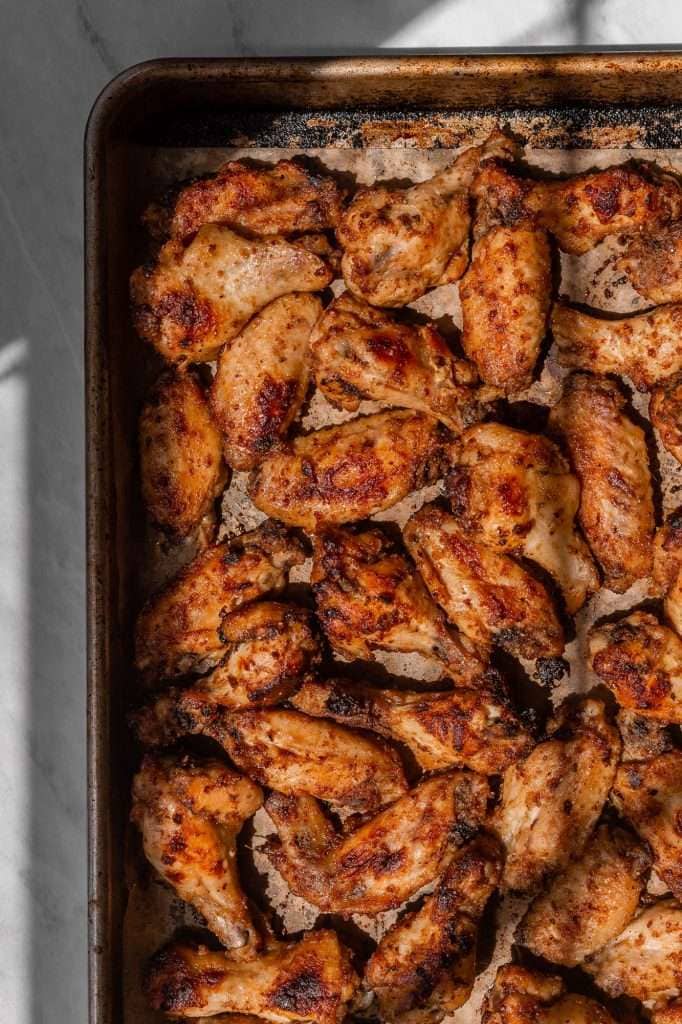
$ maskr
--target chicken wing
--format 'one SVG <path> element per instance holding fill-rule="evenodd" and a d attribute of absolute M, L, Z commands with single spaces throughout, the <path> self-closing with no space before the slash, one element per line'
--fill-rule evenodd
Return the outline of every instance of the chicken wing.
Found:
<path fill-rule="evenodd" d="M 456 853 L 432 894 L 428 896 L 419 910 L 407 913 L 384 935 L 365 968 L 364 985 L 374 991 L 382 1020 L 396 1024 L 437 1024 L 468 1000 L 476 975 L 476 951 L 479 922 L 488 901 L 497 886 L 502 866 L 502 855 L 498 844 L 491 836 L 482 835 Z"/>
<path fill-rule="evenodd" d="M 318 618 L 332 647 L 345 658 L 372 660 L 375 649 L 418 653 L 437 660 L 452 678 L 461 682 L 480 676 L 485 668 L 469 641 L 459 637 L 430 596 L 417 572 L 384 532 L 376 528 L 357 533 L 341 528 L 330 528 L 315 536 L 311 578 Z"/>
<path fill-rule="evenodd" d="M 514 559 L 479 542 L 464 531 L 456 518 L 434 504 L 423 506 L 407 523 L 404 530 L 405 542 L 430 592 L 452 622 L 485 653 L 494 642 L 520 656 L 532 658 L 561 656 L 564 648 L 563 631 L 551 599 L 545 587 Z"/>
<path fill-rule="evenodd" d="M 328 718 L 355 727 L 369 729 L 406 745 L 424 772 L 462 766 L 483 774 L 503 773 L 509 765 L 529 752 L 533 743 L 531 735 L 512 708 L 502 680 L 492 670 L 470 688 L 459 686 L 449 692 L 423 692 L 398 689 L 380 689 L 341 679 L 324 682 L 307 681 L 292 699 L 292 703 L 306 714 Z"/>
<path fill-rule="evenodd" d="M 649 575 L 652 569 L 654 525 L 653 495 L 645 433 L 627 416 L 625 396 L 614 381 L 585 374 L 574 374 L 567 381 L 562 399 L 550 412 L 550 426 L 565 438 L 574 469 L 582 485 L 579 519 L 593 553 L 603 569 L 606 587 L 622 594 L 636 581 Z"/>
<path fill-rule="evenodd" d="M 258 1019 L 280 1024 L 290 1021 L 300 1024 L 341 1024 L 359 983 L 352 969 L 349 955 L 333 931 L 321 930 L 307 933 L 298 941 L 279 944 L 259 958 L 248 961 L 236 960 L 227 952 L 214 952 L 203 946 L 195 947 L 175 941 L 157 953 L 148 967 L 145 983 L 146 994 L 152 1009 L 160 1010 L 174 1017 L 197 1018 L 223 1013 L 254 1014 Z"/>
<path fill-rule="evenodd" d="M 569 613 L 574 614 L 599 587 L 599 578 L 588 547 L 576 528 L 574 520 L 580 503 L 580 485 L 558 448 L 546 438 L 495 423 L 487 423 L 469 428 L 463 435 L 456 455 L 454 468 L 446 479 L 446 491 L 450 498 L 454 514 L 469 532 L 491 547 L 525 556 L 543 567 L 561 586 Z"/>
<path fill-rule="evenodd" d="M 156 870 L 173 888 L 181 898 L 190 903 L 203 915 L 211 929 L 226 947 L 248 958 L 253 957 L 261 946 L 261 939 L 251 919 L 246 899 L 240 887 L 236 859 L 236 839 L 243 825 L 263 803 L 263 795 L 259 786 L 216 761 L 146 756 L 134 780 L 131 819 L 141 830 L 145 854 Z"/>
<path fill-rule="evenodd" d="M 546 740 L 538 745 L 527 757 L 508 768 L 504 776 L 500 802 L 493 816 L 493 824 L 506 848 L 507 856 L 503 879 L 503 889 L 530 893 L 536 891 L 546 879 L 566 866 L 570 858 L 580 854 L 601 812 L 612 786 L 621 751 L 621 742 L 617 729 L 607 720 L 605 705 L 597 699 L 583 698 L 579 702 L 565 701 L 554 714 L 548 725 Z"/>
<path fill-rule="evenodd" d="M 682 463 L 682 375 L 678 375 L 660 383 L 652 390 L 649 406 L 649 415 L 652 423 L 658 432 L 661 442 L 665 448 L 678 462 Z"/>
<path fill-rule="evenodd" d="M 506 964 L 498 969 L 494 984 L 486 996 L 481 1019 L 482 1024 L 615 1024 L 614 1020 L 606 1010 L 593 999 L 566 992 L 565 984 L 559 976 L 542 974 L 515 964 Z"/>
<path fill-rule="evenodd" d="M 644 717 L 620 707 L 617 714 L 617 722 L 623 743 L 622 762 L 628 762 L 645 760 L 670 751 L 673 746 L 671 732 L 667 725 L 657 720 Z"/>
<path fill-rule="evenodd" d="M 665 615 L 676 631 L 682 637 L 682 509 L 678 509 L 669 516 L 663 526 L 657 531 L 654 546 L 654 587 L 663 598 Z"/>
<path fill-rule="evenodd" d="M 682 999 L 677 999 L 656 1008 L 651 1017 L 651 1024 L 682 1024 Z"/>
<path fill-rule="evenodd" d="M 173 239 L 161 248 L 156 265 L 139 267 L 131 276 L 131 294 L 135 326 L 140 336 L 154 346 L 167 361 L 181 365 L 215 359 L 224 344 L 234 339 L 252 316 L 278 297 L 291 292 L 318 291 L 330 283 L 333 275 L 323 260 L 308 250 L 282 240 L 250 240 L 236 234 L 228 228 L 210 224 L 202 227 L 187 248 Z"/>
<path fill-rule="evenodd" d="M 604 374 L 616 374 L 629 377 L 638 390 L 646 391 L 666 378 L 682 370 L 682 304 L 662 306 L 644 313 L 617 319 L 593 316 L 562 303 L 556 303 L 553 308 L 551 322 L 553 336 L 557 345 L 559 362 L 564 366 Z"/>
<path fill-rule="evenodd" d="M 212 414 L 224 437 L 225 458 L 230 465 L 239 470 L 251 469 L 278 442 L 283 440 L 300 410 L 308 389 L 309 379 L 309 340 L 311 331 L 322 310 L 322 304 L 316 296 L 303 293 L 293 293 L 276 299 L 251 321 L 231 344 L 223 349 L 219 357 L 210 397 Z"/>
<path fill-rule="evenodd" d="M 682 900 L 682 751 L 673 750 L 645 761 L 624 764 L 618 769 L 611 798 L 618 811 L 629 821 L 653 851 L 656 872 L 677 898 Z"/>
<path fill-rule="evenodd" d="M 399 321 L 385 311 L 376 309 L 345 292 L 328 307 L 314 329 L 311 341 L 314 375 L 317 385 L 331 403 L 340 408 L 356 411 L 362 399 L 374 400 L 427 413 L 439 419 L 455 433 L 460 433 L 465 426 L 481 417 L 483 409 L 474 368 L 464 360 L 456 358 L 442 337 L 432 325 L 417 326 Z"/>
<path fill-rule="evenodd" d="M 617 268 L 625 273 L 635 290 L 645 298 L 656 304 L 662 304 L 670 302 L 682 302 L 682 223 L 677 221 L 655 232 L 636 235 L 630 240 L 623 255 L 618 261 Z"/>
<path fill-rule="evenodd" d="M 636 914 L 650 864 L 650 858 L 644 847 L 625 830 L 604 825 L 600 827 L 590 840 L 581 857 L 572 863 L 552 881 L 547 891 L 536 898 L 523 919 L 517 937 L 532 953 L 555 963 L 570 967 L 576 966 L 620 933 Z"/>
<path fill-rule="evenodd" d="M 444 429 L 431 416 L 407 411 L 392 411 L 357 418 L 340 425 L 327 427 L 296 439 L 282 451 L 268 455 L 252 473 L 248 494 L 259 509 L 289 524 L 301 526 L 313 532 L 326 524 L 336 524 L 360 520 L 391 507 L 411 492 L 435 480 L 441 471 L 446 439 Z"/>
<path fill-rule="evenodd" d="M 267 522 L 256 529 L 231 540 L 218 543 L 203 551 L 163 589 L 149 600 L 138 617 L 136 629 L 136 665 L 139 670 L 158 677 L 178 675 L 215 666 L 226 653 L 219 632 L 223 617 L 248 602 L 285 586 L 289 569 L 304 562 L 305 555 L 300 543 L 289 531 L 274 523 Z"/>
<path fill-rule="evenodd" d="M 661 624 L 652 614 L 636 612 L 623 619 L 594 628 L 590 635 L 590 659 L 594 672 L 613 692 L 620 705 L 645 717 L 682 724 L 682 641 L 672 630 Z"/>
<path fill-rule="evenodd" d="M 584 967 L 594 978 L 598 986 L 611 996 L 616 997 L 624 994 L 644 1001 L 657 1000 L 679 995 L 682 984 L 682 908 L 673 900 L 663 900 L 646 909 L 603 949 L 585 962 Z"/>
<path fill-rule="evenodd" d="M 368 822 L 346 836 L 338 835 L 313 797 L 288 797 L 275 792 L 266 800 L 266 808 L 279 834 L 268 842 L 264 851 L 295 893 L 322 910 L 344 914 L 360 913 L 373 915 L 397 907 L 440 874 L 452 858 L 455 848 L 452 841 L 463 842 L 477 830 L 485 817 L 489 791 L 488 783 L 482 776 L 461 772 L 451 772 L 424 781 Z"/>

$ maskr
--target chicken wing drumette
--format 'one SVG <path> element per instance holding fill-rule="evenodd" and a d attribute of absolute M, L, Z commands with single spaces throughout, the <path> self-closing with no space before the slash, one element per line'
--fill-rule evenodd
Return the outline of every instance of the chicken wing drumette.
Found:
<path fill-rule="evenodd" d="M 677 221 L 657 231 L 635 235 L 629 242 L 623 255 L 618 261 L 618 268 L 624 272 L 635 289 L 645 298 L 656 304 L 675 302 L 682 302 L 682 222 Z"/>
<path fill-rule="evenodd" d="M 682 375 L 676 375 L 662 382 L 652 389 L 649 406 L 649 417 L 657 432 L 663 446 L 678 462 L 682 463 Z"/>
<path fill-rule="evenodd" d="M 610 1014 L 596 1001 L 581 995 L 567 993 L 565 983 L 560 977 L 529 970 L 517 964 L 506 964 L 498 969 L 494 984 L 486 996 L 481 1019 L 482 1024 L 616 1024 Z"/>

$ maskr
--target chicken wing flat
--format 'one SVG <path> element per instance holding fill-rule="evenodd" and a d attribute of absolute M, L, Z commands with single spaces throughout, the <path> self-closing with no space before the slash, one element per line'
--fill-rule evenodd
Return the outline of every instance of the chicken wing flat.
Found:
<path fill-rule="evenodd" d="M 424 781 L 368 822 L 346 836 L 339 836 L 313 797 L 288 797 L 275 792 L 266 800 L 266 808 L 279 834 L 267 843 L 264 851 L 295 893 L 322 910 L 344 914 L 360 913 L 373 915 L 398 906 L 439 875 L 453 857 L 456 841 L 463 842 L 477 830 L 485 816 L 490 787 L 484 777 L 472 773 L 450 772 Z"/>
<path fill-rule="evenodd" d="M 596 984 L 609 995 L 615 997 L 625 994 L 643 1001 L 658 1000 L 678 995 L 682 982 L 682 908 L 673 900 L 662 900 L 645 910 L 616 937 L 583 965 L 594 977 Z"/>
<path fill-rule="evenodd" d="M 251 317 L 277 298 L 288 293 L 318 291 L 331 282 L 332 274 L 324 261 L 310 251 L 283 240 L 249 240 L 220 225 L 210 224 L 202 227 L 187 247 L 174 240 L 167 242 L 160 251 L 156 265 L 139 267 L 131 276 L 131 293 L 135 326 L 140 336 L 154 346 L 167 361 L 181 365 L 215 359 L 224 344 L 235 338 Z"/>
<path fill-rule="evenodd" d="M 501 774 L 512 763 L 529 752 L 533 742 L 530 734 L 512 708 L 502 680 L 491 670 L 484 679 L 480 679 L 470 688 L 459 686 L 449 692 L 423 692 L 372 687 L 341 679 L 324 682 L 307 681 L 292 699 L 292 703 L 300 710 L 310 715 L 330 718 L 353 727 L 369 729 L 406 745 L 424 772 L 462 766 L 483 774 Z"/>
<path fill-rule="evenodd" d="M 662 444 L 665 448 L 678 462 L 682 463 L 682 375 L 678 375 L 660 383 L 652 390 L 649 406 L 649 417 L 657 431 Z"/>
<path fill-rule="evenodd" d="M 655 304 L 662 304 L 672 302 L 682 302 L 682 224 L 678 221 L 658 231 L 636 235 L 629 242 L 623 255 L 617 262 L 618 269 L 625 273 L 632 285 L 638 293 Z"/>
<path fill-rule="evenodd" d="M 211 929 L 226 947 L 246 957 L 253 957 L 261 946 L 261 939 L 253 923 L 239 881 L 236 858 L 236 839 L 243 825 L 263 803 L 263 795 L 259 786 L 216 761 L 146 756 L 133 782 L 133 803 L 131 817 L 142 833 L 145 854 L 159 874 L 172 886 L 180 897 L 191 904 L 203 915 Z"/>
<path fill-rule="evenodd" d="M 567 610 L 573 615 L 599 587 L 599 578 L 589 549 L 577 530 L 574 521 L 580 504 L 580 485 L 558 448 L 546 438 L 496 423 L 486 423 L 469 428 L 463 435 L 456 454 L 454 468 L 446 479 L 446 487 L 455 515 L 469 532 L 494 549 L 521 554 L 541 566 L 556 580 L 564 594 Z"/>
<path fill-rule="evenodd" d="M 455 433 L 460 433 L 465 426 L 481 417 L 483 408 L 476 385 L 478 378 L 473 366 L 455 356 L 433 325 L 418 326 L 398 321 L 385 311 L 376 309 L 345 292 L 326 309 L 314 330 L 311 341 L 314 374 L 317 385 L 331 403 L 340 408 L 356 411 L 362 399 L 374 400 L 427 413 L 440 420 Z"/>
<path fill-rule="evenodd" d="M 470 642 L 459 637 L 431 598 L 418 573 L 383 531 L 375 528 L 355 533 L 346 528 L 329 528 L 315 536 L 311 578 L 318 618 L 332 647 L 345 658 L 372 660 L 375 649 L 418 653 L 438 661 L 452 678 L 460 682 L 480 676 L 485 668 Z"/>
<path fill-rule="evenodd" d="M 248 494 L 259 509 L 289 524 L 301 526 L 312 532 L 327 524 L 336 524 L 360 520 L 391 507 L 414 490 L 434 481 L 441 471 L 446 440 L 444 430 L 438 422 L 423 414 L 399 410 L 358 417 L 341 425 L 327 427 L 296 439 L 282 451 L 268 455 L 252 473 Z"/>
<path fill-rule="evenodd" d="M 343 249 L 342 270 L 347 288 L 357 297 L 377 306 L 396 307 L 412 302 L 432 287 L 459 278 L 466 267 L 468 238 L 470 225 L 469 188 L 482 159 L 505 155 L 514 145 L 501 134 L 495 133 L 481 146 L 471 148 L 460 154 L 451 166 L 431 179 L 406 189 L 390 189 L 376 186 L 359 190 L 341 217 L 337 230 L 337 236 Z"/>
<path fill-rule="evenodd" d="M 611 798 L 618 811 L 627 819 L 652 849 L 656 871 L 659 876 L 677 898 L 682 900 L 682 752 L 674 750 L 652 758 L 646 761 L 624 764 L 618 769 Z"/>
<path fill-rule="evenodd" d="M 492 644 L 498 644 L 513 653 L 531 659 L 560 656 L 564 648 L 563 630 L 546 587 L 511 557 L 479 542 L 462 529 L 457 519 L 436 505 L 424 505 L 407 523 L 404 530 L 404 540 L 432 596 L 445 611 L 449 619 L 485 653 Z"/>
<path fill-rule="evenodd" d="M 341 1024 L 358 985 L 347 951 L 332 931 L 320 930 L 307 933 L 299 941 L 278 944 L 262 956 L 249 961 L 236 960 L 227 952 L 214 952 L 205 947 L 175 942 L 159 951 L 151 961 L 146 975 L 145 988 L 150 1006 L 174 1017 L 215 1019 L 214 1015 L 222 1013 L 253 1014 L 259 1019 L 279 1024 L 290 1021 L 300 1024 Z"/>
<path fill-rule="evenodd" d="M 579 519 L 591 549 L 603 570 L 607 588 L 619 593 L 624 592 L 636 581 L 649 575 L 652 569 L 654 525 L 653 495 L 645 433 L 627 415 L 625 397 L 617 384 L 611 380 L 578 373 L 568 378 L 561 401 L 550 412 L 550 426 L 565 438 L 573 466 L 582 486 Z"/>
<path fill-rule="evenodd" d="M 604 374 L 616 374 L 629 377 L 639 390 L 645 391 L 682 369 L 682 304 L 662 306 L 644 313 L 617 319 L 593 316 L 562 303 L 556 303 L 552 312 L 551 324 L 553 336 L 558 348 L 558 360 L 563 366 Z"/>
<path fill-rule="evenodd" d="M 322 310 L 322 304 L 316 296 L 304 293 L 293 293 L 276 299 L 251 321 L 231 344 L 221 351 L 211 390 L 211 408 L 214 419 L 224 436 L 224 450 L 227 463 L 240 470 L 251 469 L 276 444 L 284 438 L 300 410 L 308 389 L 309 379 L 309 340 L 311 331 Z"/>
<path fill-rule="evenodd" d="M 213 422 L 204 392 L 194 374 L 169 372 L 159 378 L 141 413 L 139 427 L 141 485 L 144 503 L 151 518 L 161 527 L 176 537 L 183 538 L 193 533 L 211 512 L 214 501 L 228 482 L 222 457 L 220 432 Z"/>
<path fill-rule="evenodd" d="M 665 615 L 678 634 L 682 637 L 682 509 L 679 509 L 669 515 L 664 525 L 657 530 L 654 546 L 654 581 L 655 589 L 663 598 Z"/>
<path fill-rule="evenodd" d="M 550 720 L 547 731 L 548 738 L 533 749 L 527 758 L 512 765 L 504 775 L 500 802 L 493 816 L 493 824 L 506 849 L 507 855 L 503 879 L 503 889 L 529 893 L 536 891 L 547 878 L 564 868 L 571 858 L 581 853 L 609 795 L 621 752 L 621 742 L 618 730 L 608 721 L 603 701 L 583 697 L 579 702 L 565 701 Z"/>
<path fill-rule="evenodd" d="M 590 635 L 590 658 L 594 672 L 613 692 L 620 705 L 640 715 L 682 725 L 682 641 L 672 630 L 661 624 L 653 615 L 643 612 L 636 612 L 623 619 L 594 628 Z"/>
<path fill-rule="evenodd" d="M 502 869 L 502 855 L 498 843 L 490 836 L 482 835 L 457 852 L 431 895 L 427 897 L 419 910 L 407 913 L 384 935 L 367 965 L 363 984 L 374 991 L 382 1020 L 398 1024 L 437 1024 L 468 1000 L 476 974 L 476 951 L 479 922 L 488 901 L 496 887 Z"/>
<path fill-rule="evenodd" d="M 532 953 L 555 963 L 575 967 L 620 933 L 636 914 L 650 864 L 650 858 L 645 848 L 629 833 L 620 828 L 610 828 L 604 824 L 596 831 L 579 859 L 574 861 L 552 881 L 547 891 L 536 898 L 523 919 L 517 937 Z"/>
<path fill-rule="evenodd" d="M 506 964 L 498 969 L 494 984 L 487 995 L 483 1007 L 482 1024 L 615 1024 L 614 1019 L 599 1003 L 592 999 L 566 992 L 565 984 L 560 977 L 529 970 L 517 964 Z"/>

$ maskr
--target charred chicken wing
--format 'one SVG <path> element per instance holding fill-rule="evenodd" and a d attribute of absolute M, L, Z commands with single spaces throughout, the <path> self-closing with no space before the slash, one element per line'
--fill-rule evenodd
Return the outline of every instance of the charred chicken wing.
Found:
<path fill-rule="evenodd" d="M 618 262 L 618 266 L 626 275 L 637 292 L 652 303 L 661 304 L 672 302 L 682 302 L 682 222 L 677 221 L 658 231 L 637 235 L 630 240 L 624 254 Z"/>
<path fill-rule="evenodd" d="M 608 1012 L 593 999 L 566 992 L 565 984 L 560 977 L 529 970 L 517 964 L 506 964 L 498 969 L 494 984 L 486 997 L 483 1007 L 482 1024 L 616 1024 Z"/>

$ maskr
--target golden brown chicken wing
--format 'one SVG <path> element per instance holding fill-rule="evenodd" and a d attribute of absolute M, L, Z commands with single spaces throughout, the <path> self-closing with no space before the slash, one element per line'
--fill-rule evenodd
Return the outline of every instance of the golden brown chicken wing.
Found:
<path fill-rule="evenodd" d="M 493 824 L 506 848 L 507 856 L 503 879 L 503 889 L 530 893 L 537 890 L 546 878 L 563 869 L 571 858 L 580 854 L 601 812 L 612 786 L 621 751 L 621 742 L 617 729 L 608 721 L 604 704 L 597 699 L 583 698 L 578 701 L 564 701 L 548 724 L 546 740 L 538 745 L 525 759 L 512 765 L 504 775 L 500 802 L 493 816 Z"/>
<path fill-rule="evenodd" d="M 669 516 L 663 526 L 657 530 L 654 546 L 654 582 L 656 591 L 663 599 L 665 615 L 676 631 L 682 638 L 682 509 L 678 509 Z"/>
<path fill-rule="evenodd" d="M 608 1012 L 593 999 L 566 992 L 565 984 L 559 976 L 542 974 L 515 964 L 506 964 L 498 969 L 494 984 L 487 995 L 483 1007 L 482 1024 L 616 1024 Z"/>
<path fill-rule="evenodd" d="M 264 850 L 293 892 L 324 911 L 346 914 L 360 913 L 373 915 L 398 906 L 441 873 L 454 855 L 454 842 L 468 839 L 484 820 L 489 793 L 488 783 L 483 777 L 472 773 L 450 772 L 424 781 L 368 822 L 349 834 L 340 837 L 313 797 L 289 797 L 274 792 L 266 802 L 266 808 L 276 827 L 278 836 L 269 841 Z"/>
<path fill-rule="evenodd" d="M 216 761 L 181 758 L 161 758 L 146 756 L 133 782 L 133 802 L 131 817 L 142 833 L 145 854 L 159 874 L 169 883 L 181 898 L 190 903 L 203 915 L 211 929 L 226 947 L 246 958 L 254 957 L 261 945 L 261 939 L 254 925 L 239 881 L 236 858 L 236 839 L 243 825 L 263 803 L 263 795 L 259 786 Z"/>
<path fill-rule="evenodd" d="M 437 1024 L 468 1000 L 476 975 L 476 950 L 480 918 L 498 882 L 502 865 L 502 855 L 498 844 L 491 836 L 481 835 L 457 852 L 431 895 L 427 896 L 419 910 L 408 912 L 383 937 L 365 969 L 364 986 L 374 990 L 382 1020 L 398 1024 Z"/>
<path fill-rule="evenodd" d="M 236 469 L 251 469 L 276 444 L 284 438 L 300 410 L 308 389 L 309 377 L 309 340 L 311 331 L 322 310 L 322 304 L 316 296 L 304 293 L 291 293 L 273 301 L 248 324 L 235 340 L 221 352 L 211 390 L 211 408 L 215 422 L 223 433 L 225 458 Z"/>
<path fill-rule="evenodd" d="M 636 235 L 630 240 L 623 255 L 618 261 L 617 267 L 624 272 L 635 289 L 645 298 L 656 304 L 662 304 L 670 302 L 682 302 L 682 223 L 677 221 L 655 232 Z"/>
<path fill-rule="evenodd" d="M 311 581 L 315 598 L 318 618 L 332 647 L 345 658 L 373 660 L 373 649 L 416 652 L 438 661 L 454 680 L 463 681 L 480 676 L 486 667 L 469 641 L 459 637 L 431 598 L 418 573 L 383 531 L 376 528 L 355 533 L 346 528 L 329 528 L 315 536 Z"/>
<path fill-rule="evenodd" d="M 466 530 L 491 547 L 525 556 L 541 566 L 552 575 L 562 589 L 568 612 L 574 614 L 599 586 L 599 578 L 588 547 L 576 528 L 574 520 L 580 503 L 580 485 L 558 448 L 546 438 L 495 423 L 486 423 L 469 428 L 463 435 L 456 452 L 454 468 L 446 479 L 446 490 L 451 500 L 453 511 Z"/>
<path fill-rule="evenodd" d="M 422 414 L 400 410 L 359 417 L 337 426 L 331 426 L 297 438 L 282 451 L 267 456 L 252 474 L 249 489 L 250 498 L 259 509 L 285 522 L 314 532 L 326 524 L 335 524 L 361 520 L 390 507 L 415 490 L 436 479 L 441 470 L 446 439 L 444 429 L 433 419 Z"/>
<path fill-rule="evenodd" d="M 430 592 L 452 622 L 484 652 L 493 644 L 498 644 L 511 652 L 531 659 L 560 656 L 564 648 L 563 631 L 551 599 L 545 587 L 513 558 L 479 542 L 463 530 L 457 519 L 436 505 L 424 505 L 407 523 L 404 530 L 405 542 Z"/>
<path fill-rule="evenodd" d="M 179 241 L 170 240 L 161 249 L 156 264 L 138 268 L 131 277 L 131 292 L 135 326 L 140 336 L 154 346 L 167 361 L 180 364 L 214 360 L 223 345 L 235 338 L 250 318 L 278 297 L 288 293 L 318 291 L 331 282 L 332 275 L 324 261 L 306 249 L 282 240 L 249 240 L 220 225 L 209 224 L 202 227 L 186 249 Z"/>
<path fill-rule="evenodd" d="M 678 462 L 682 463 L 682 374 L 663 381 L 652 390 L 649 406 L 649 415 L 652 423 L 658 432 L 661 442 L 666 449 Z"/>
<path fill-rule="evenodd" d="M 136 629 L 136 665 L 139 670 L 159 677 L 177 675 L 214 667 L 226 653 L 219 632 L 223 617 L 248 602 L 285 586 L 289 569 L 304 562 L 305 555 L 299 541 L 287 530 L 276 524 L 267 522 L 256 529 L 231 540 L 217 543 L 201 553 L 163 589 L 149 600 L 138 617 Z"/>
<path fill-rule="evenodd" d="M 625 592 L 634 582 L 649 575 L 652 569 L 654 524 L 654 511 L 651 478 L 645 434 L 627 415 L 625 397 L 616 383 L 607 379 L 578 373 L 571 376 L 566 383 L 562 399 L 550 412 L 550 427 L 563 436 L 582 489 L 579 519 L 593 553 L 603 569 L 606 587 L 619 593 Z"/>
<path fill-rule="evenodd" d="M 214 1015 L 222 1013 L 253 1014 L 259 1019 L 279 1024 L 290 1021 L 300 1024 L 341 1024 L 359 983 L 352 969 L 349 955 L 333 931 L 320 930 L 307 933 L 299 941 L 280 943 L 260 957 L 249 961 L 236 960 L 227 952 L 214 952 L 203 946 L 195 947 L 176 941 L 159 951 L 151 961 L 146 976 L 145 987 L 150 1006 L 174 1017 L 215 1019 Z"/>

